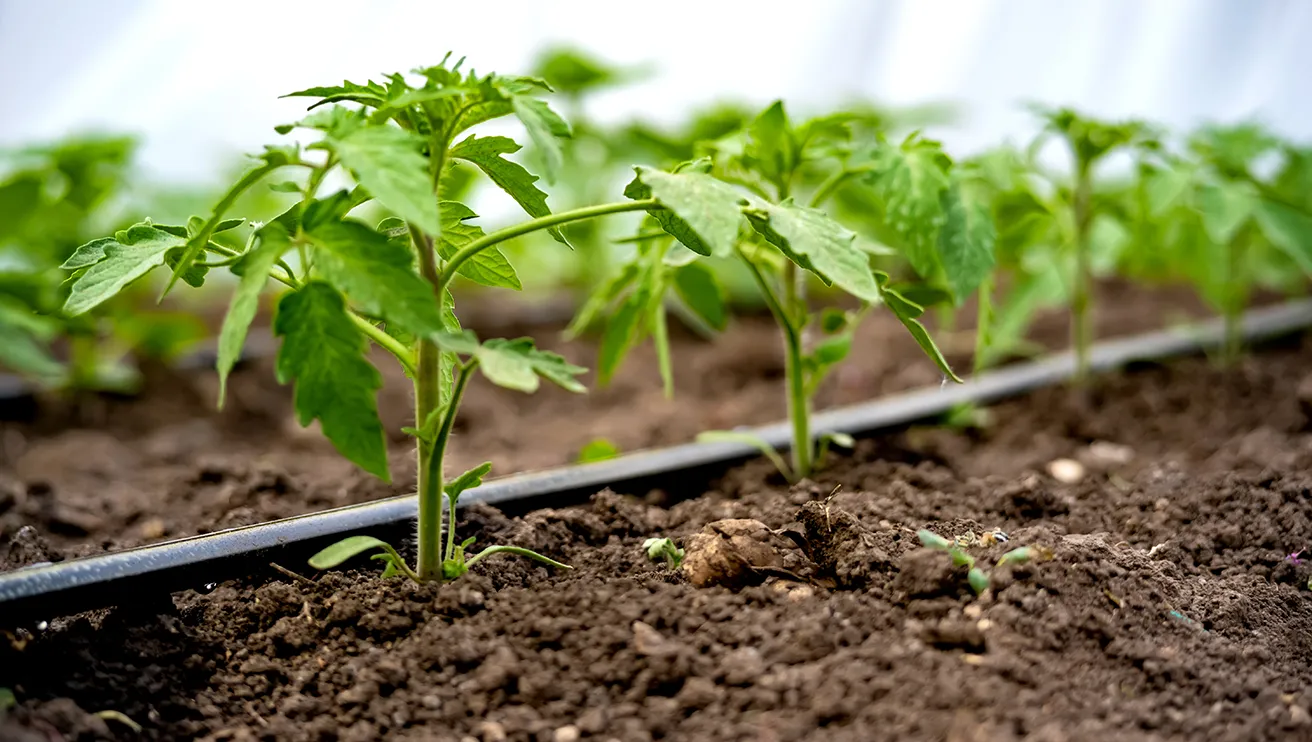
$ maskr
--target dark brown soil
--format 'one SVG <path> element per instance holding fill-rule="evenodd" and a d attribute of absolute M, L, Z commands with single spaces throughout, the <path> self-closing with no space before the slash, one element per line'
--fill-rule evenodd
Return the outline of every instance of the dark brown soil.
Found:
<path fill-rule="evenodd" d="M 413 417 L 409 384 L 394 363 L 382 357 L 386 381 L 379 405 L 392 438 L 392 484 L 383 483 L 360 471 L 339 456 L 314 428 L 302 429 L 292 418 L 289 388 L 277 386 L 268 360 L 256 362 L 234 374 L 225 411 L 215 412 L 217 381 L 214 372 L 171 373 L 154 368 L 141 399 L 88 401 L 74 410 L 54 404 L 39 410 L 34 421 L 0 422 L 0 555 L 20 528 L 30 525 L 55 551 L 51 557 L 74 556 L 257 522 L 414 491 L 411 440 L 398 431 Z M 497 389 L 478 378 L 465 398 L 450 455 L 456 472 L 490 459 L 496 476 L 570 463 L 590 440 L 605 437 L 625 451 L 687 441 L 703 430 L 772 422 L 784 417 L 782 352 L 777 332 L 768 317 L 738 317 L 729 331 L 712 345 L 684 332 L 674 332 L 676 398 L 665 400 L 650 347 L 639 348 L 610 387 L 577 396 L 547 385 L 534 396 Z M 938 383 L 940 375 L 892 316 L 877 311 L 863 326 L 850 358 L 829 380 L 817 401 L 822 408 Z M 1202 316 L 1202 309 L 1188 290 L 1151 292 L 1111 283 L 1102 289 L 1097 316 L 1102 337 L 1140 332 L 1180 318 Z M 557 329 L 536 329 L 540 343 L 587 367 L 595 362 L 594 342 L 562 343 Z M 1032 337 L 1051 348 L 1065 347 L 1066 318 L 1056 311 L 1038 320 Z M 957 369 L 969 369 L 971 335 L 936 333 Z M 481 314 L 474 319 L 482 333 L 515 336 L 522 328 L 494 326 Z"/>
<path fill-rule="evenodd" d="M 735 468 L 703 492 L 599 493 L 588 505 L 509 518 L 480 505 L 466 514 L 463 535 L 535 548 L 575 566 L 563 573 L 508 559 L 492 561 L 445 588 L 376 580 L 376 569 L 239 585 L 55 621 L 42 631 L 0 642 L 0 684 L 17 692 L 7 739 L 135 738 L 124 725 L 85 712 L 117 710 L 144 726 L 143 739 L 274 740 L 948 740 L 953 741 L 1312 740 L 1312 597 L 1305 585 L 1312 568 L 1285 558 L 1312 543 L 1312 422 L 1297 394 L 1312 363 L 1312 335 L 1254 356 L 1227 373 L 1199 358 L 1098 379 L 1085 391 L 1050 389 L 992 408 L 993 425 L 978 433 L 924 428 L 868 440 L 812 480 L 787 488 L 762 461 Z M 729 548 L 727 534 L 753 531 L 707 524 L 729 518 L 756 518 L 778 534 L 756 528 L 754 568 L 737 571 L 739 587 L 700 588 L 646 559 L 640 544 L 653 535 Z M 994 570 L 990 589 L 977 599 L 946 554 L 920 549 L 914 531 L 927 527 L 948 538 L 1002 530 L 1007 544 L 966 546 L 987 568 L 1006 549 L 1031 545 L 1035 560 Z M 1078 480 L 1062 483 L 1048 471 L 1058 457 L 1083 463 Z"/>

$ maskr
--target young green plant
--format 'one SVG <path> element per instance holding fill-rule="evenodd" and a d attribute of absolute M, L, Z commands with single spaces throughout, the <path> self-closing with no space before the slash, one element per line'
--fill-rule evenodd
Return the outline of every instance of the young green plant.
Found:
<path fill-rule="evenodd" d="M 1071 345 L 1075 354 L 1075 381 L 1082 384 L 1089 375 L 1089 353 L 1093 340 L 1093 251 L 1090 245 L 1091 230 L 1095 221 L 1095 168 L 1116 151 L 1153 145 L 1154 141 L 1146 125 L 1137 121 L 1113 123 L 1094 119 L 1067 108 L 1055 109 L 1032 105 L 1032 110 L 1044 123 L 1044 128 L 1031 147 L 1035 151 L 1052 135 L 1058 136 L 1069 149 L 1072 165 L 1071 181 L 1057 183 L 1057 189 L 1069 209 L 1070 220 L 1066 236 L 1071 264 L 1070 279 Z"/>
<path fill-rule="evenodd" d="M 141 380 L 128 358 L 170 360 L 204 335 L 205 326 L 197 317 L 172 311 L 136 311 L 146 298 L 141 290 L 101 306 L 96 311 L 74 316 L 60 311 L 69 291 L 59 267 L 83 242 L 115 224 L 123 202 L 133 196 L 132 162 L 136 144 L 131 138 L 100 136 L 72 138 L 23 148 L 2 158 L 0 180 L 0 369 L 17 373 L 38 387 L 70 392 L 102 391 L 131 392 Z"/>
<path fill-rule="evenodd" d="M 179 280 L 199 286 L 209 270 L 227 266 L 240 277 L 218 340 L 219 399 L 257 311 L 261 293 L 270 278 L 287 289 L 278 300 L 273 330 L 281 340 L 276 366 L 279 381 L 294 383 L 296 416 L 304 426 L 316 420 L 341 454 L 383 480 L 390 477 L 385 437 L 375 400 L 382 377 L 365 356 L 369 341 L 391 354 L 413 382 L 416 424 L 404 430 L 416 440 L 419 515 L 417 562 L 412 568 L 391 545 L 366 536 L 349 537 L 312 557 L 311 566 L 327 569 L 366 551 L 386 563 L 385 574 L 402 574 L 421 583 L 456 578 L 479 560 L 500 552 L 529 557 L 557 567 L 565 565 L 525 549 L 493 545 L 467 558 L 468 543 L 455 540 L 455 513 L 460 494 L 481 484 L 490 463 L 448 479 L 443 463 L 463 395 L 476 374 L 501 387 L 532 393 L 544 379 L 576 393 L 585 390 L 575 377 L 585 371 L 523 338 L 480 340 L 459 325 L 449 288 L 457 275 L 489 287 L 519 289 L 520 281 L 498 246 L 510 239 L 547 229 L 561 243 L 559 226 L 614 213 L 660 209 L 657 200 L 646 198 L 552 213 L 534 175 L 508 157 L 521 147 L 510 138 L 468 133 L 475 126 L 506 116 L 516 116 L 534 142 L 548 180 L 561 165 L 560 138 L 570 135 L 568 125 L 540 98 L 550 87 L 536 78 L 466 73 L 444 63 L 364 84 L 351 83 L 303 90 L 289 96 L 317 99 L 305 119 L 276 128 L 280 135 L 303 129 L 313 137 L 312 144 L 270 146 L 221 199 L 209 217 L 176 227 L 145 222 L 81 247 L 65 265 L 74 271 L 67 312 L 86 312 L 162 264 L 172 269 L 167 291 Z M 467 205 L 445 199 L 448 174 L 457 160 L 474 166 L 516 201 L 532 219 L 485 234 Z M 218 245 L 214 235 L 242 223 L 226 216 L 235 199 L 275 174 L 295 174 L 269 187 L 300 195 L 295 206 L 254 229 L 241 250 Z M 394 215 L 374 228 L 349 214 L 370 201 Z M 330 176 L 349 175 L 355 186 L 322 194 Z"/>
<path fill-rule="evenodd" d="M 663 538 L 653 537 L 645 540 L 642 548 L 651 562 L 664 561 L 669 569 L 678 570 L 685 556 L 685 551 L 677 546 L 673 540 L 667 537 Z"/>
<path fill-rule="evenodd" d="M 1148 218 L 1174 226 L 1163 247 L 1179 270 L 1224 318 L 1224 338 L 1220 358 L 1223 365 L 1234 364 L 1242 350 L 1240 316 L 1247 307 L 1255 285 L 1281 286 L 1300 282 L 1312 273 L 1312 218 L 1303 204 L 1279 191 L 1278 177 L 1297 161 L 1286 154 L 1288 147 L 1257 124 L 1246 123 L 1226 126 L 1210 125 L 1202 127 L 1189 136 L 1187 156 L 1167 157 L 1144 176 Z M 1290 159 L 1274 176 L 1260 177 L 1261 167 L 1284 157 Z"/>
<path fill-rule="evenodd" d="M 738 430 L 703 433 L 703 440 L 728 440 L 757 446 L 792 482 L 810 475 L 830 444 L 851 445 L 850 436 L 812 431 L 810 402 L 828 373 L 849 354 L 857 324 L 875 305 L 890 308 L 948 379 L 958 380 L 918 319 L 924 309 L 891 284 L 888 274 L 871 269 L 872 250 L 820 209 L 830 196 L 850 182 L 864 182 L 880 196 L 889 230 L 912 244 L 925 271 L 941 266 L 953 288 L 964 295 L 975 289 L 991 266 L 991 230 L 981 209 L 966 204 L 946 171 L 948 161 L 936 144 L 913 135 L 900 144 L 854 141 L 849 124 L 860 116 L 840 113 L 793 125 L 779 101 L 762 112 L 745 130 L 702 146 L 710 156 L 684 163 L 669 172 L 640 168 L 625 193 L 635 199 L 655 198 L 670 210 L 653 212 L 636 239 L 640 246 L 633 260 L 595 294 L 575 320 L 579 326 L 605 316 L 607 324 L 599 356 L 599 379 L 604 382 L 631 348 L 651 331 L 668 389 L 672 382 L 661 298 L 669 288 L 711 327 L 722 328 L 727 318 L 722 289 L 698 258 L 741 261 L 752 277 L 783 334 L 788 410 L 792 430 L 791 465 L 766 442 Z M 859 300 L 857 308 L 812 311 L 807 298 L 808 276 Z M 818 168 L 826 172 L 803 205 L 793 190 Z M 819 330 L 820 340 L 809 342 L 811 330 Z"/>
<path fill-rule="evenodd" d="M 979 596 L 990 586 L 990 575 L 978 566 L 976 558 L 967 552 L 963 545 L 955 541 L 951 541 L 928 530 L 922 529 L 916 533 L 922 545 L 928 549 L 946 552 L 950 557 L 954 565 L 968 567 L 967 578 L 973 591 Z M 1031 560 L 1035 555 L 1035 550 L 1030 547 L 1020 547 L 1009 551 L 1002 555 L 995 564 L 994 569 L 1009 564 L 1023 564 Z"/>

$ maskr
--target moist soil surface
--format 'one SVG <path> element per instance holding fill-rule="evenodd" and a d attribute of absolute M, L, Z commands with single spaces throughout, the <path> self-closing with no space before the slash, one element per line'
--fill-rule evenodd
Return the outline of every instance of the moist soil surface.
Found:
<path fill-rule="evenodd" d="M 1226 372 L 1198 357 L 1097 378 L 1084 389 L 1052 388 L 997 405 L 983 431 L 920 428 L 868 439 L 808 481 L 789 487 L 762 461 L 752 461 L 688 491 L 597 493 L 588 504 L 511 518 L 480 504 L 464 512 L 461 535 L 533 548 L 575 566 L 570 572 L 497 556 L 445 587 L 378 580 L 377 567 L 226 583 L 206 595 L 192 592 L 53 621 L 42 630 L 0 640 L 0 681 L 20 699 L 0 733 L 3 739 L 411 740 L 922 740 L 981 741 L 1312 740 L 1312 564 L 1295 555 L 1312 543 L 1312 419 L 1306 402 L 1312 335 L 1265 348 Z M 978 598 L 948 554 L 919 547 L 921 527 L 960 541 L 990 575 L 990 586 Z M 641 544 L 651 536 L 671 536 L 689 553 L 678 571 L 648 560 Z M 993 568 L 1002 552 L 1029 546 L 1030 561 Z M 143 726 L 138 736 L 119 720 L 89 714 L 112 709 Z"/>
<path fill-rule="evenodd" d="M 47 547 L 44 557 L 57 560 L 414 492 L 413 440 L 399 431 L 414 420 L 410 385 L 396 364 L 378 351 L 385 380 L 378 406 L 390 436 L 392 483 L 366 475 L 335 452 L 314 426 L 302 429 L 293 416 L 290 388 L 277 385 L 269 358 L 255 360 L 233 373 L 224 411 L 216 411 L 217 377 L 212 371 L 175 372 L 148 367 L 144 394 L 133 399 L 90 398 L 71 404 L 46 400 L 34 409 L 20 404 L 0 411 L 0 570 L 8 543 L 23 526 L 31 526 Z M 586 443 L 603 437 L 625 451 L 689 441 L 700 431 L 773 422 L 784 418 L 783 357 L 777 330 L 768 316 L 743 316 L 712 344 L 672 325 L 676 393 L 666 400 L 650 344 L 638 348 L 607 389 L 593 389 L 591 373 L 583 379 L 591 391 L 577 396 L 548 384 L 532 396 L 493 387 L 480 377 L 472 383 L 460 412 L 449 454 L 448 470 L 461 471 L 490 459 L 494 476 L 572 463 Z M 861 327 L 849 359 L 830 376 L 816 401 L 820 409 L 939 383 L 942 377 L 904 329 L 888 312 L 875 312 Z M 1127 284 L 1111 283 L 1101 286 L 1095 313 L 1100 338 L 1158 329 L 1164 323 L 1207 314 L 1189 290 L 1147 290 Z M 596 340 L 562 341 L 559 325 L 519 327 L 494 324 L 495 312 L 467 312 L 481 336 L 535 335 L 539 343 L 588 368 L 595 364 Z M 1038 317 L 1030 337 L 1051 350 L 1065 347 L 1068 321 L 1060 311 Z M 956 369 L 969 370 L 973 333 L 937 330 L 934 335 Z M 539 311 L 555 317 L 561 313 L 546 306 Z M 972 323 L 968 308 L 961 327 Z"/>

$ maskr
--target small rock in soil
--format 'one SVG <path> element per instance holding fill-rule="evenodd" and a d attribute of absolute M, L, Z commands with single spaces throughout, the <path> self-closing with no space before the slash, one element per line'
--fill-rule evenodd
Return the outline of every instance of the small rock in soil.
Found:
<path fill-rule="evenodd" d="M 689 540 L 682 568 L 690 582 L 699 587 L 718 585 L 737 587 L 763 582 L 765 576 L 759 570 L 784 568 L 784 558 L 774 544 L 775 537 L 769 528 L 761 521 L 746 519 L 729 519 L 709 523 Z"/>
<path fill-rule="evenodd" d="M 973 653 L 983 653 L 986 649 L 985 637 L 979 625 L 975 622 L 946 619 L 924 625 L 919 632 L 920 638 L 931 646 L 944 650 L 958 649 Z"/>
<path fill-rule="evenodd" d="M 1095 441 L 1080 452 L 1078 456 L 1079 461 L 1089 469 L 1106 470 L 1128 464 L 1134 458 L 1134 450 L 1128 446 L 1106 441 Z"/>
<path fill-rule="evenodd" d="M 1085 477 L 1085 467 L 1080 463 L 1072 459 L 1058 459 L 1049 463 L 1047 468 L 1050 475 L 1058 481 L 1067 484 L 1075 484 Z"/>
<path fill-rule="evenodd" d="M 659 657 L 676 655 L 682 651 L 682 645 L 675 641 L 667 639 L 651 626 L 641 621 L 634 621 L 633 626 L 633 647 L 635 652 L 641 656 Z"/>

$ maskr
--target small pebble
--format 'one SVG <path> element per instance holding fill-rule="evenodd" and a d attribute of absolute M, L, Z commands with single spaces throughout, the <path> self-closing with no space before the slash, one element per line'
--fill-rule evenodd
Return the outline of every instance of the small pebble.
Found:
<path fill-rule="evenodd" d="M 555 742 L 578 742 L 581 736 L 580 729 L 576 726 L 572 725 L 568 725 L 556 729 L 553 736 Z"/>
<path fill-rule="evenodd" d="M 1096 441 L 1088 446 L 1087 453 L 1091 463 L 1107 466 L 1111 466 L 1128 464 L 1133 458 L 1135 452 L 1130 447 L 1123 445 L 1105 441 Z"/>
<path fill-rule="evenodd" d="M 1085 474 L 1084 466 L 1072 459 L 1057 459 L 1048 464 L 1048 471 L 1053 478 L 1065 484 L 1072 484 L 1078 482 L 1084 478 Z"/>

